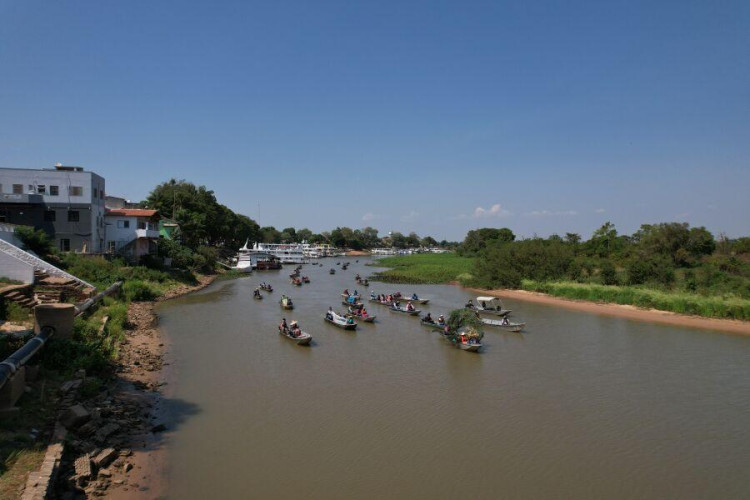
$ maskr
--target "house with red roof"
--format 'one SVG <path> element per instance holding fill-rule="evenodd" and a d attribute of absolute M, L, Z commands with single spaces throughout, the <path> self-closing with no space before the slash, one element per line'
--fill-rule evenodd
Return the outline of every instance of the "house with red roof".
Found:
<path fill-rule="evenodd" d="M 133 262 L 139 262 L 143 256 L 156 253 L 158 240 L 160 235 L 159 228 L 159 221 L 161 217 L 158 210 L 134 208 L 107 208 L 105 215 L 107 241 L 106 248 L 108 253 L 120 255 Z"/>

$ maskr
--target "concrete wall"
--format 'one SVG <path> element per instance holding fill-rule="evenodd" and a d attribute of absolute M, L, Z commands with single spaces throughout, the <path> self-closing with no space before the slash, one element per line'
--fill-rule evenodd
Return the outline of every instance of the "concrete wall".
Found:
<path fill-rule="evenodd" d="M 0 251 L 0 276 L 13 280 L 19 281 L 23 283 L 33 283 L 34 279 L 34 266 L 22 261 L 15 257 L 9 255 L 2 251 Z"/>

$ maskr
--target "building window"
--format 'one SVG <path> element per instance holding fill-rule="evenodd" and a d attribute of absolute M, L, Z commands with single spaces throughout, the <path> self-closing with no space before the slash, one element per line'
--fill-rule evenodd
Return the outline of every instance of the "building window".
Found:
<path fill-rule="evenodd" d="M 93 197 L 96 198 L 98 197 L 98 192 L 97 188 L 93 188 Z"/>
<path fill-rule="evenodd" d="M 70 239 L 60 239 L 60 251 L 65 252 L 69 252 L 70 250 Z"/>
<path fill-rule="evenodd" d="M 83 187 L 79 186 L 69 186 L 69 195 L 72 196 L 83 196 Z"/>
<path fill-rule="evenodd" d="M 23 194 L 23 185 L 21 184 L 13 184 L 13 194 Z"/>
<path fill-rule="evenodd" d="M 44 185 L 38 185 L 37 188 L 37 193 L 42 195 L 46 194 L 46 186 Z"/>
<path fill-rule="evenodd" d="M 127 229 L 131 226 L 129 226 L 130 221 L 128 220 L 118 220 L 117 223 L 117 227 L 121 229 Z"/>
<path fill-rule="evenodd" d="M 54 185 L 50 185 L 49 190 L 49 195 L 52 196 L 58 196 L 59 194 L 59 186 Z"/>
<path fill-rule="evenodd" d="M 139 221 L 138 224 L 138 229 L 147 229 L 147 223 L 143 221 Z"/>
<path fill-rule="evenodd" d="M 53 210 L 46 210 L 44 213 L 44 221 L 51 222 L 55 222 L 56 220 L 56 212 Z"/>
<path fill-rule="evenodd" d="M 80 218 L 80 214 L 79 211 L 68 210 L 68 222 L 79 222 Z"/>

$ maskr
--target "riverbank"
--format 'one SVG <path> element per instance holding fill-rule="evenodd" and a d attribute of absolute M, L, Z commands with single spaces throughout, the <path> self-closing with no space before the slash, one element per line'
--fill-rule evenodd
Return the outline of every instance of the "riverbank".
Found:
<path fill-rule="evenodd" d="M 473 266 L 473 259 L 458 256 L 452 253 L 443 254 L 419 254 L 403 256 L 386 257 L 378 259 L 373 263 L 374 266 L 387 267 L 389 270 L 376 272 L 371 279 L 388 283 L 435 284 L 447 283 L 457 280 L 464 282 L 471 279 L 471 273 Z"/>
<path fill-rule="evenodd" d="M 717 330 L 738 335 L 750 336 L 750 322 L 745 321 L 692 316 L 654 309 L 644 309 L 631 305 L 600 303 L 556 297 L 547 294 L 522 290 L 488 290 L 477 288 L 465 287 L 479 295 L 488 295 L 501 298 L 525 301 L 562 307 L 573 310 L 591 313 L 649 322 L 703 329 Z M 455 281 L 454 285 L 462 286 Z"/>
<path fill-rule="evenodd" d="M 98 449 L 113 448 L 119 453 L 103 474 L 99 473 L 86 487 L 86 493 L 113 499 L 163 498 L 167 494 L 165 453 L 162 432 L 168 430 L 162 421 L 163 396 L 161 390 L 165 384 L 164 361 L 167 345 L 165 338 L 158 326 L 158 317 L 155 309 L 158 303 L 197 291 L 211 284 L 217 275 L 199 277 L 196 285 L 179 285 L 166 291 L 164 295 L 154 301 L 129 303 L 127 319 L 128 327 L 114 364 L 115 377 L 92 396 L 78 401 L 85 406 L 98 409 L 96 426 L 90 430 L 83 427 L 76 431 L 66 450 L 68 458 L 63 465 L 57 485 L 59 494 L 67 490 L 67 482 L 74 479 L 75 470 L 71 461 L 90 451 L 92 444 Z"/>

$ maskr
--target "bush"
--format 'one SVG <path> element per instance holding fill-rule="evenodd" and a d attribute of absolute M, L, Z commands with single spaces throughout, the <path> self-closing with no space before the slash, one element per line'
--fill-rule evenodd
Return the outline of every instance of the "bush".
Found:
<path fill-rule="evenodd" d="M 627 281 L 629 285 L 637 285 L 652 282 L 663 285 L 671 285 L 675 278 L 674 269 L 670 258 L 652 256 L 651 258 L 641 257 L 635 257 L 627 264 Z"/>
<path fill-rule="evenodd" d="M 156 299 L 160 294 L 153 286 L 145 282 L 138 280 L 132 280 L 124 283 L 122 290 L 126 299 L 130 301 L 148 301 Z"/>
<path fill-rule="evenodd" d="M 20 226 L 15 229 L 15 234 L 27 250 L 29 250 L 44 258 L 54 253 L 55 249 L 53 244 L 46 232 L 42 230 L 34 230 L 33 228 L 25 226 Z"/>
<path fill-rule="evenodd" d="M 600 274 L 603 284 L 608 286 L 617 285 L 618 283 L 616 268 L 612 262 L 608 260 L 602 262 L 600 269 Z"/>

